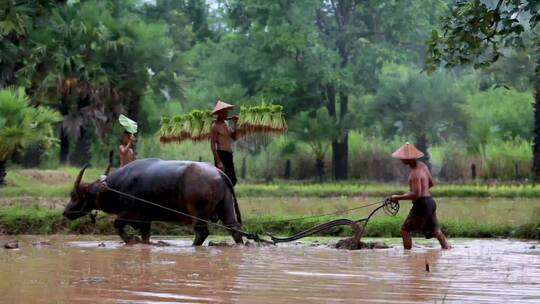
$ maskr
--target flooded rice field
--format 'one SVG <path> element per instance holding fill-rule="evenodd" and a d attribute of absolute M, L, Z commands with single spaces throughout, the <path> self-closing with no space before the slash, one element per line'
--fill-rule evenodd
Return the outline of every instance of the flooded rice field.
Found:
<path fill-rule="evenodd" d="M 379 303 L 442 303 L 463 302 L 486 303 L 540 303 L 540 242 L 509 240 L 453 240 L 453 250 L 440 251 L 434 242 L 422 242 L 409 253 L 402 250 L 397 239 L 389 240 L 395 247 L 387 249 L 350 251 L 333 249 L 329 246 L 306 242 L 267 247 L 190 247 L 191 239 L 166 239 L 171 246 L 162 247 L 146 245 L 122 246 L 116 237 L 80 237 L 55 235 L 51 236 L 18 236 L 20 249 L 14 250 L 0 249 L 0 303 L 356 303 L 360 302 Z M 3 236 L 0 240 L 1 245 L 14 237 Z"/>

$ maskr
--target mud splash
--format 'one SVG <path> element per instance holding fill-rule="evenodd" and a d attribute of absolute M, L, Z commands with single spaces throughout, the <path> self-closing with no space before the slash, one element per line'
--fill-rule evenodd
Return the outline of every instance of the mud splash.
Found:
<path fill-rule="evenodd" d="M 365 242 L 361 241 L 359 242 L 357 241 L 353 238 L 347 238 L 338 241 L 335 246 L 336 249 L 356 250 L 365 249 L 387 249 L 391 247 L 386 244 L 386 243 L 378 241 L 376 242 Z"/>
<path fill-rule="evenodd" d="M 45 240 L 51 245 L 35 246 L 31 244 L 43 241 L 43 237 L 18 237 L 20 250 L 0 250 L 0 302 L 11 303 L 254 303 L 354 303 L 363 302 L 424 303 L 455 302 L 510 303 L 538 303 L 540 299 L 540 243 L 508 240 L 477 240 L 453 241 L 453 250 L 441 251 L 435 242 L 423 243 L 409 252 L 404 252 L 396 239 L 390 241 L 397 245 L 388 249 L 351 251 L 332 249 L 322 242 L 315 246 L 307 242 L 265 247 L 191 247 L 191 239 L 163 239 L 171 245 L 162 247 L 142 244 L 124 246 L 114 237 L 87 238 L 53 235 Z M 13 238 L 0 237 L 0 245 Z"/>

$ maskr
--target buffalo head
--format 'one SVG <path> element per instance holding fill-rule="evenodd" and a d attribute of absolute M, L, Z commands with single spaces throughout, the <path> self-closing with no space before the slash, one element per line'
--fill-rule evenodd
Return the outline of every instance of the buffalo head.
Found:
<path fill-rule="evenodd" d="M 72 220 L 79 218 L 86 215 L 96 208 L 96 202 L 99 191 L 100 193 L 101 182 L 100 180 L 90 183 L 82 182 L 82 178 L 87 167 L 86 165 L 79 173 L 75 182 L 73 190 L 71 191 L 69 204 L 66 206 L 63 214 L 67 219 Z M 104 174 L 108 174 L 110 168 L 109 166 Z"/>

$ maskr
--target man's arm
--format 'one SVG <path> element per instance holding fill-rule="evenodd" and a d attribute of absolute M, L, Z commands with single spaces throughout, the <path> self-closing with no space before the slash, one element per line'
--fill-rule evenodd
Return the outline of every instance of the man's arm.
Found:
<path fill-rule="evenodd" d="M 411 191 L 406 193 L 402 195 L 392 195 L 391 197 L 392 201 L 397 202 L 401 201 L 402 200 L 413 200 L 413 201 L 421 197 L 422 191 L 422 185 L 421 180 L 420 178 L 416 176 L 412 176 L 411 179 L 410 183 Z"/>
<path fill-rule="evenodd" d="M 218 168 L 223 171 L 224 170 L 224 166 L 218 155 L 217 150 L 218 136 L 219 134 L 217 128 L 215 124 L 213 124 L 211 132 L 211 142 L 210 140 L 211 148 L 215 162 Z"/>
<path fill-rule="evenodd" d="M 120 145 L 119 148 L 121 154 L 123 155 L 127 154 L 132 145 L 132 141 L 131 140 L 125 145 Z"/>

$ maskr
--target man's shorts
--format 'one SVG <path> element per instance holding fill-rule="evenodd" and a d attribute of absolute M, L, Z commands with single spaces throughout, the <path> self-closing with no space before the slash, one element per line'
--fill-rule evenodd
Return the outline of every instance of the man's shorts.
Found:
<path fill-rule="evenodd" d="M 217 150 L 218 155 L 224 166 L 224 172 L 231 181 L 233 186 L 236 185 L 237 181 L 234 164 L 233 161 L 233 153 L 228 151 L 221 150 Z"/>
<path fill-rule="evenodd" d="M 436 204 L 432 197 L 423 197 L 413 201 L 413 205 L 407 218 L 402 226 L 402 230 L 405 230 L 410 232 L 417 231 L 421 231 L 427 239 L 432 238 L 433 236 L 433 230 L 439 228 L 439 223 L 436 214 Z"/>

